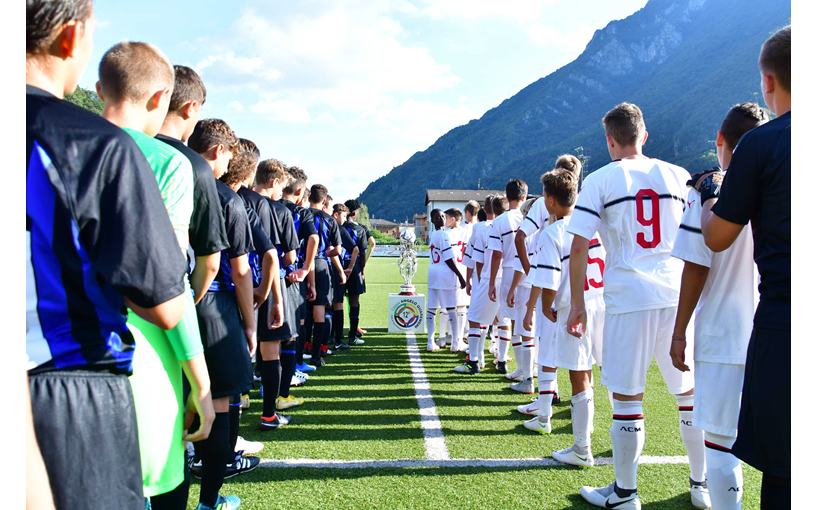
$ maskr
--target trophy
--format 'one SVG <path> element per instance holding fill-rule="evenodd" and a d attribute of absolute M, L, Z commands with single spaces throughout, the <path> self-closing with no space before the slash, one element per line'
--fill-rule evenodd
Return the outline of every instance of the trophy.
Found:
<path fill-rule="evenodd" d="M 400 273 L 403 278 L 405 283 L 400 286 L 400 295 L 409 296 L 416 296 L 415 288 L 411 281 L 417 270 L 417 254 L 414 247 L 416 237 L 412 230 L 405 230 L 400 235 L 400 253 L 398 263 Z"/>

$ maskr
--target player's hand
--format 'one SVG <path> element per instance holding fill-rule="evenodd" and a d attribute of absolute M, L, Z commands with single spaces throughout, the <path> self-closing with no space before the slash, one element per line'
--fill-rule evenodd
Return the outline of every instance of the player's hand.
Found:
<path fill-rule="evenodd" d="M 509 307 L 513 308 L 515 304 L 515 293 L 511 292 L 511 294 L 510 292 L 506 301 L 508 306 Z"/>
<path fill-rule="evenodd" d="M 307 282 L 306 289 L 306 300 L 309 301 L 314 301 L 316 298 L 316 292 L 313 284 Z"/>
<path fill-rule="evenodd" d="M 552 309 L 549 310 L 545 311 L 544 310 L 543 314 L 547 319 L 554 323 L 556 323 L 557 319 L 556 310 Z"/>
<path fill-rule="evenodd" d="M 460 275 L 459 280 L 460 289 L 464 289 L 466 287 L 466 283 L 464 279 Z"/>
<path fill-rule="evenodd" d="M 496 302 L 497 300 L 495 283 L 493 281 L 489 282 L 489 289 L 488 296 L 491 301 Z"/>
<path fill-rule="evenodd" d="M 193 421 L 195 415 L 199 416 L 200 425 L 198 430 L 184 435 L 182 440 L 193 442 L 204 440 L 208 438 L 215 418 L 215 414 L 213 406 L 210 392 L 198 395 L 191 393 L 186 404 L 184 420 L 184 430 L 188 431 Z"/>
<path fill-rule="evenodd" d="M 256 332 L 255 328 L 245 328 L 244 330 L 247 341 L 248 349 L 251 358 L 255 353 L 257 343 L 256 338 Z"/>
<path fill-rule="evenodd" d="M 670 354 L 674 367 L 683 372 L 690 371 L 689 367 L 685 363 L 685 351 L 687 343 L 686 340 L 677 340 L 673 339 L 671 343 Z"/>
<path fill-rule="evenodd" d="M 346 283 L 347 279 L 347 275 L 346 275 L 345 271 L 340 274 L 339 275 L 340 284 L 342 285 Z"/>
<path fill-rule="evenodd" d="M 466 285 L 466 292 L 468 296 L 471 296 L 472 286 L 471 282 L 469 280 Z"/>
<path fill-rule="evenodd" d="M 568 333 L 573 336 L 581 339 L 583 332 L 586 332 L 587 322 L 587 315 L 585 307 L 571 307 L 568 317 L 566 327 Z"/>
<path fill-rule="evenodd" d="M 686 185 L 691 188 L 695 189 L 696 191 L 700 192 L 701 188 L 701 184 L 705 178 L 715 173 L 722 172 L 722 170 L 718 165 L 708 170 L 697 172 L 691 175 L 691 179 L 687 181 Z"/>
<path fill-rule="evenodd" d="M 719 198 L 721 186 L 726 172 L 718 172 L 716 173 L 712 173 L 705 177 L 700 184 L 701 204 L 703 205 L 707 200 L 715 198 L 715 199 Z"/>
<path fill-rule="evenodd" d="M 253 288 L 253 306 L 254 310 L 257 310 L 263 302 L 267 300 L 267 295 L 264 294 L 262 288 Z"/>
<path fill-rule="evenodd" d="M 344 273 L 346 277 L 347 282 L 351 274 L 352 270 L 352 268 L 348 268 L 344 270 Z"/>
<path fill-rule="evenodd" d="M 301 268 L 301 269 L 296 270 L 291 273 L 287 276 L 288 280 L 291 276 L 291 282 L 302 282 L 306 279 L 307 273 L 306 269 Z"/>
<path fill-rule="evenodd" d="M 269 329 L 272 330 L 281 327 L 283 323 L 283 307 L 282 303 L 270 303 L 269 307 L 270 309 L 270 313 L 269 317 L 270 325 Z"/>
<path fill-rule="evenodd" d="M 524 329 L 527 331 L 532 331 L 533 327 L 533 315 L 532 311 L 528 311 L 530 312 L 527 312 L 524 318 L 523 323 Z"/>

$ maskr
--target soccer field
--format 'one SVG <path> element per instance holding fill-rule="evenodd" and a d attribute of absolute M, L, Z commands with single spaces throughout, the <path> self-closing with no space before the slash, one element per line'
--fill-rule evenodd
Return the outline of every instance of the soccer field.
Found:
<path fill-rule="evenodd" d="M 615 480 L 609 430 L 613 419 L 605 388 L 597 386 L 593 453 L 599 466 L 586 470 L 558 464 L 549 457 L 551 452 L 572 445 L 568 372 L 559 370 L 559 386 L 563 404 L 554 408 L 553 433 L 542 437 L 521 426 L 526 417 L 515 411 L 517 405 L 529 402 L 531 397 L 508 390 L 509 381 L 489 367 L 480 375 L 468 376 L 452 372 L 466 355 L 425 351 L 425 337 L 414 340 L 370 328 L 365 345 L 327 357 L 327 366 L 314 373 L 305 386 L 293 389 L 293 394 L 306 399 L 304 406 L 291 410 L 292 425 L 262 434 L 257 429 L 262 404 L 257 390 L 251 392 L 252 406 L 242 416 L 241 435 L 248 440 L 265 442 L 258 469 L 226 481 L 220 493 L 238 495 L 246 509 L 293 508 L 377 508 L 398 509 L 421 508 L 471 509 L 484 507 L 553 509 L 570 508 L 593 508 L 578 495 L 581 485 L 605 486 Z M 654 363 L 648 375 L 648 392 L 644 402 L 647 436 L 638 474 L 639 493 L 645 509 L 691 509 L 688 487 L 689 472 L 678 428 L 677 402 L 667 391 Z M 395 258 L 371 258 L 367 270 L 367 293 L 361 299 L 361 327 L 386 328 L 388 292 L 397 292 L 401 280 Z M 744 464 L 744 508 L 759 508 L 760 473 Z M 421 259 L 415 283 L 419 292 L 424 294 L 428 259 Z M 198 482 L 193 478 L 188 508 L 193 509 L 198 501 Z"/>

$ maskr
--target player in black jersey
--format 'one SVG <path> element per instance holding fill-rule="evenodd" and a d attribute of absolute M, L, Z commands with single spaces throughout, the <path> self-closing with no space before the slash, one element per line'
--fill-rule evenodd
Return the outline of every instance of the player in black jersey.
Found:
<path fill-rule="evenodd" d="M 360 309 L 359 297 L 366 292 L 365 279 L 364 275 L 370 241 L 375 242 L 365 227 L 355 222 L 361 204 L 356 200 L 347 200 L 345 204 L 349 211 L 346 222 L 342 226 L 348 232 L 357 246 L 360 254 L 358 261 L 347 278 L 346 291 L 348 297 L 350 326 L 348 340 L 350 346 L 362 345 L 366 343 L 358 337 L 358 333 Z"/>
<path fill-rule="evenodd" d="M 317 367 L 324 365 L 321 355 L 322 345 L 327 336 L 325 329 L 325 312 L 327 306 L 331 306 L 332 298 L 332 288 L 329 267 L 330 262 L 342 273 L 343 271 L 337 258 L 339 254 L 341 242 L 337 222 L 329 215 L 322 211 L 326 201 L 327 191 L 325 186 L 316 184 L 311 187 L 309 198 L 310 209 L 314 215 L 314 221 L 315 227 L 318 232 L 318 246 L 315 257 L 315 297 L 307 304 L 313 309 L 314 331 L 312 338 L 311 352 L 313 365 Z M 339 277 L 340 283 L 345 283 L 345 275 L 340 273 Z"/>
<path fill-rule="evenodd" d="M 340 257 L 346 279 L 346 283 L 342 285 L 336 275 L 333 303 L 334 328 L 333 332 L 335 347 L 339 349 L 348 349 L 349 345 L 343 343 L 343 326 L 344 322 L 343 303 L 350 280 L 350 275 L 356 272 L 360 273 L 359 259 L 361 253 L 365 253 L 360 246 L 343 226 L 346 222 L 348 207 L 343 204 L 334 204 L 333 209 L 333 216 L 338 224 L 341 237 L 341 250 Z M 350 335 L 350 342 L 356 339 L 354 335 Z M 350 332 L 355 331 L 350 328 Z"/>

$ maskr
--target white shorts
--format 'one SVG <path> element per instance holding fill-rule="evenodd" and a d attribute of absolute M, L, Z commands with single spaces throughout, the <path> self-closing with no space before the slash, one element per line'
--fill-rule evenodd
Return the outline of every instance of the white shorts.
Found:
<path fill-rule="evenodd" d="M 507 276 L 503 278 L 497 290 L 497 300 L 499 303 L 499 312 L 498 316 L 500 320 L 505 319 L 509 321 L 514 321 L 516 316 L 516 312 L 514 308 L 509 307 L 507 304 L 507 299 L 512 282 L 513 274 L 512 268 L 508 269 L 503 268 L 503 274 L 507 274 Z"/>
<path fill-rule="evenodd" d="M 428 297 L 428 310 L 434 311 L 439 307 L 444 309 L 455 308 L 456 304 L 456 297 L 455 290 L 441 289 L 428 289 L 429 296 Z"/>
<path fill-rule="evenodd" d="M 537 320 L 537 324 L 539 332 L 539 347 L 537 359 L 537 364 L 541 367 L 547 367 L 556 368 L 556 335 L 557 323 L 552 322 L 538 311 L 538 315 Z"/>
<path fill-rule="evenodd" d="M 743 384 L 745 365 L 724 364 L 695 361 L 694 365 L 695 377 L 695 390 L 693 414 L 693 425 L 707 432 L 736 438 L 737 434 L 737 428 Z"/>
<path fill-rule="evenodd" d="M 456 307 L 465 307 L 470 305 L 471 297 L 466 292 L 465 288 L 460 288 L 458 287 L 456 291 Z"/>
<path fill-rule="evenodd" d="M 687 372 L 681 372 L 674 367 L 669 353 L 677 307 L 671 307 L 620 314 L 607 314 L 605 318 L 601 383 L 613 392 L 625 395 L 636 395 L 645 392 L 647 373 L 654 356 L 669 392 L 675 395 L 687 392 L 694 387 L 694 369 Z M 693 330 L 690 322 L 686 336 L 688 340 L 685 356 L 688 361 L 693 359 Z"/>
<path fill-rule="evenodd" d="M 499 303 L 490 300 L 488 294 L 488 279 L 484 278 L 472 286 L 472 292 L 471 301 L 467 316 L 468 321 L 476 322 L 483 326 L 491 326 L 499 310 Z"/>
<path fill-rule="evenodd" d="M 534 337 L 536 329 L 536 312 L 533 316 L 533 327 L 529 330 L 524 330 L 524 319 L 527 312 L 527 306 L 531 290 L 529 287 L 517 287 L 515 305 L 512 309 L 516 314 L 514 318 L 514 329 L 512 333 L 515 336 Z"/>
<path fill-rule="evenodd" d="M 569 334 L 567 330 L 567 321 L 570 310 L 569 306 L 557 312 L 555 367 L 576 371 L 582 371 L 591 370 L 594 363 L 598 364 L 602 359 L 603 332 L 605 315 L 605 307 L 602 294 L 586 301 L 587 319 L 587 331 L 583 332 L 582 338 L 577 338 Z"/>

